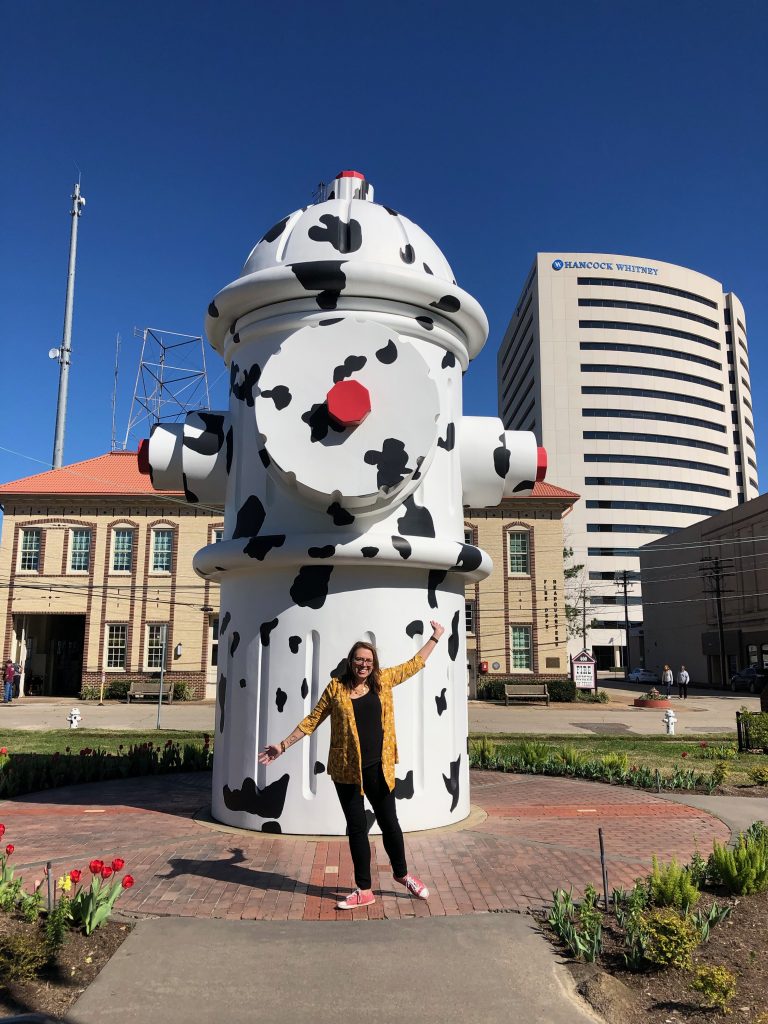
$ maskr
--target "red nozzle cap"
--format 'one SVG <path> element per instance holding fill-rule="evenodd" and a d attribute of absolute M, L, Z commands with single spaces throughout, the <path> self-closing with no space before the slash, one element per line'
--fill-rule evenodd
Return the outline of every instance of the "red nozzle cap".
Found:
<path fill-rule="evenodd" d="M 138 466 L 139 472 L 143 475 L 150 475 L 149 448 L 149 439 L 144 439 L 139 443 L 138 452 Z"/>
<path fill-rule="evenodd" d="M 546 449 L 543 447 L 537 447 L 537 465 L 536 482 L 540 482 L 544 480 L 546 475 L 548 465 L 548 461 Z"/>
<path fill-rule="evenodd" d="M 351 380 L 344 380 L 336 383 L 327 394 L 327 402 L 329 414 L 342 426 L 358 426 L 371 411 L 371 404 L 370 395 L 367 388 L 357 381 Z"/>
<path fill-rule="evenodd" d="M 360 172 L 353 170 L 343 170 L 336 175 L 337 178 L 352 177 L 364 180 L 365 176 Z"/>

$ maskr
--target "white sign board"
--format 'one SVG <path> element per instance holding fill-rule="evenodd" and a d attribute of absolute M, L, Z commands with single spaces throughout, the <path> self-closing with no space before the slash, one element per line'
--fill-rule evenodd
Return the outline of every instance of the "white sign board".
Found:
<path fill-rule="evenodd" d="M 596 661 L 585 649 L 577 655 L 573 657 L 571 663 L 573 680 L 577 689 L 587 690 L 596 688 Z"/>

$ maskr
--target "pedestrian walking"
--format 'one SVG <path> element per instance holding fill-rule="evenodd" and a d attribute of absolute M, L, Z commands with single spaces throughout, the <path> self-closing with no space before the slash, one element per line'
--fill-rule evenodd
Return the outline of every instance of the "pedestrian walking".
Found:
<path fill-rule="evenodd" d="M 665 688 L 665 696 L 670 699 L 671 693 L 671 688 L 674 680 L 673 673 L 669 665 L 665 663 L 662 675 L 662 682 Z"/>
<path fill-rule="evenodd" d="M 14 664 L 9 658 L 5 664 L 3 674 L 3 703 L 11 703 L 13 695 L 13 688 L 15 671 Z"/>
<path fill-rule="evenodd" d="M 397 816 L 394 792 L 397 753 L 392 689 L 421 670 L 444 632 L 442 624 L 432 621 L 432 636 L 411 660 L 395 667 L 380 669 L 376 647 L 366 641 L 356 642 L 348 654 L 345 670 L 326 687 L 312 712 L 281 742 L 265 746 L 258 759 L 262 765 L 272 764 L 290 746 L 314 732 L 327 716 L 331 719 L 330 754 L 326 770 L 334 783 L 346 821 L 356 889 L 336 906 L 343 910 L 373 905 L 375 898 L 371 885 L 371 852 L 363 797 L 367 796 L 382 832 L 383 843 L 391 864 L 394 879 L 416 898 L 427 899 L 430 892 L 420 879 L 408 871 L 403 836 Z"/>
<path fill-rule="evenodd" d="M 688 684 L 690 680 L 689 674 L 684 665 L 681 665 L 681 667 L 677 677 L 678 689 L 678 695 L 679 699 L 687 699 L 688 693 Z"/>

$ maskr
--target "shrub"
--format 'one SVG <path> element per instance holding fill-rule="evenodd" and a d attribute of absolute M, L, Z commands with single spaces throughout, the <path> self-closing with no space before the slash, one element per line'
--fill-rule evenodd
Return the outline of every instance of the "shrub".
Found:
<path fill-rule="evenodd" d="M 620 774 L 626 773 L 629 768 L 629 759 L 626 753 L 609 752 L 609 753 L 601 756 L 600 760 L 605 767 L 610 772 Z"/>
<path fill-rule="evenodd" d="M 693 923 L 670 907 L 660 907 L 642 916 L 646 940 L 645 956 L 650 962 L 660 966 L 689 970 L 692 965 L 692 954 L 700 939 L 698 931 Z"/>
<path fill-rule="evenodd" d="M 609 702 L 609 696 L 607 692 L 603 690 L 597 691 L 576 689 L 576 698 L 577 702 L 596 703 L 604 704 Z"/>
<path fill-rule="evenodd" d="M 98 701 L 100 696 L 100 688 L 89 685 L 84 685 L 81 689 L 78 699 L 81 701 Z"/>
<path fill-rule="evenodd" d="M 125 701 L 132 681 L 124 677 L 111 678 L 105 690 L 105 695 L 108 699 Z"/>
<path fill-rule="evenodd" d="M 651 903 L 656 906 L 680 909 L 685 913 L 697 903 L 700 898 L 700 893 L 692 878 L 688 869 L 680 865 L 674 859 L 667 865 L 660 865 L 655 855 L 651 858 L 653 867 L 651 875 L 647 878 Z"/>
<path fill-rule="evenodd" d="M 547 682 L 549 695 L 552 702 L 574 702 L 576 699 L 576 688 L 574 680 L 564 679 L 546 679 L 541 681 Z"/>
<path fill-rule="evenodd" d="M 504 680 L 495 678 L 484 678 L 478 680 L 476 690 L 478 700 L 504 700 Z"/>
<path fill-rule="evenodd" d="M 69 926 L 72 920 L 71 902 L 67 895 L 62 892 L 51 911 L 47 915 L 44 930 L 46 943 L 50 951 L 54 952 L 63 945 Z"/>
<path fill-rule="evenodd" d="M 173 682 L 173 700 L 183 702 L 190 701 L 192 696 L 190 687 L 186 682 L 180 681 Z"/>
<path fill-rule="evenodd" d="M 750 712 L 746 708 L 742 708 L 741 713 L 741 720 L 745 730 L 749 749 L 762 749 L 764 753 L 768 753 L 768 713 L 762 712 Z"/>
<path fill-rule="evenodd" d="M 712 791 L 722 785 L 730 773 L 730 766 L 726 760 L 718 760 L 710 775 L 710 780 L 707 787 Z"/>
<path fill-rule="evenodd" d="M 12 981 L 31 981 L 36 977 L 49 960 L 49 952 L 42 937 L 25 933 L 8 935 L 0 937 L 0 976 Z"/>
<path fill-rule="evenodd" d="M 548 762 L 550 755 L 550 748 L 546 743 L 534 740 L 524 741 L 520 744 L 519 753 L 520 762 L 523 766 L 531 768 L 539 768 Z"/>
<path fill-rule="evenodd" d="M 700 743 L 697 756 L 710 760 L 728 760 L 736 758 L 738 752 L 736 748 L 732 746 L 720 745 L 710 746 L 705 742 Z"/>
<path fill-rule="evenodd" d="M 556 750 L 554 755 L 555 759 L 561 763 L 566 767 L 572 769 L 578 769 L 584 764 L 585 758 L 581 751 L 576 747 L 572 745 L 565 745 L 560 747 Z"/>
<path fill-rule="evenodd" d="M 736 989 L 736 976 L 727 968 L 720 966 L 704 966 L 696 969 L 695 979 L 692 983 L 691 987 L 702 994 L 708 1007 L 720 1009 L 727 1013 L 727 1005 L 734 996 Z"/>
<path fill-rule="evenodd" d="M 496 761 L 496 749 L 493 743 L 485 736 L 471 742 L 471 761 L 474 767 L 487 768 Z"/>
<path fill-rule="evenodd" d="M 761 765 L 749 769 L 748 773 L 751 781 L 755 785 L 768 785 L 768 765 Z"/>
<path fill-rule="evenodd" d="M 715 841 L 708 865 L 709 876 L 714 882 L 722 885 L 728 892 L 743 895 L 765 891 L 768 887 L 768 834 L 759 832 L 755 833 L 748 831 L 739 836 L 737 846 L 731 849 Z"/>

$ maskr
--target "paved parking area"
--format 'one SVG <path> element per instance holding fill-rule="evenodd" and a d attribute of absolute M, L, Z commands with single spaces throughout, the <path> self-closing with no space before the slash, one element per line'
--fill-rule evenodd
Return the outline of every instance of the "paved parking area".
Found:
<path fill-rule="evenodd" d="M 572 886 L 579 893 L 587 883 L 600 884 L 598 827 L 604 828 L 610 886 L 627 886 L 650 869 L 652 854 L 687 861 L 696 849 L 707 852 L 715 839 L 727 842 L 731 830 L 707 811 L 639 791 L 583 781 L 475 772 L 471 774 L 473 813 L 465 824 L 406 836 L 409 866 L 422 877 L 433 893 L 427 903 L 414 901 L 392 882 L 381 840 L 374 838 L 374 889 L 382 894 L 375 906 L 352 913 L 335 910 L 336 899 L 353 888 L 351 862 L 346 839 L 271 835 L 217 826 L 209 820 L 210 775 L 203 773 L 133 779 L 64 788 L 0 803 L 0 819 L 6 826 L 6 839 L 15 844 L 14 865 L 26 879 L 39 878 L 46 860 L 53 860 L 55 872 L 86 867 L 91 858 L 123 857 L 137 884 L 121 896 L 119 908 L 135 915 L 264 920 L 343 920 L 464 915 L 484 911 L 520 911 L 546 903 L 555 888 Z"/>

